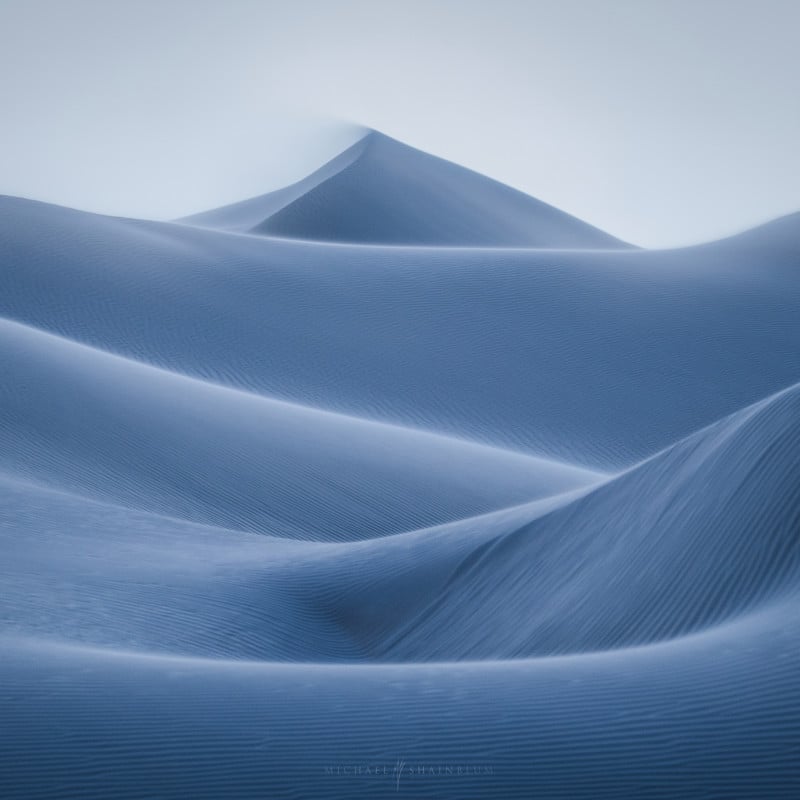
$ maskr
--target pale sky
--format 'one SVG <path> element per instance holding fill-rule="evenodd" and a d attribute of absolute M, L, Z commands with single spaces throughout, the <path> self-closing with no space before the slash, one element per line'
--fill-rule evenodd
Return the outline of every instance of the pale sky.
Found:
<path fill-rule="evenodd" d="M 356 139 L 362 124 L 512 185 L 629 241 L 658 248 L 720 237 L 800 208 L 800 2 L 789 0 L 301 0 L 0 0 L 0 191 L 105 213 L 154 218 L 173 218 L 269 191 L 303 176 Z"/>

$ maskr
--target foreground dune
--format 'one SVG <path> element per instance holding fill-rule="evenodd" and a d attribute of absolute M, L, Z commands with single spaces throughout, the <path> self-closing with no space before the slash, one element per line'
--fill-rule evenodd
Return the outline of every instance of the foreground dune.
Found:
<path fill-rule="evenodd" d="M 0 198 L 0 499 L 0 621 L 0 795 L 11 797 L 245 798 L 288 797 L 784 798 L 800 794 L 800 278 L 800 216 L 787 217 L 727 240 L 674 251 L 639 251 L 551 207 L 380 135 L 372 134 L 307 179 L 283 190 L 172 224 L 109 218 L 14 198 Z"/>

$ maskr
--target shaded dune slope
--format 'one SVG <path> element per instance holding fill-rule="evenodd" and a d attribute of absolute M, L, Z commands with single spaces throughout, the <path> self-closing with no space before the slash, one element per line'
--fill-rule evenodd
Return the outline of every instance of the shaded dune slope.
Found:
<path fill-rule="evenodd" d="M 381 649 L 382 657 L 401 660 L 518 657 L 604 650 L 673 638 L 742 615 L 762 605 L 797 596 L 800 561 L 800 387 L 796 386 L 703 430 L 572 503 L 477 548 L 461 564 L 439 596 Z"/>

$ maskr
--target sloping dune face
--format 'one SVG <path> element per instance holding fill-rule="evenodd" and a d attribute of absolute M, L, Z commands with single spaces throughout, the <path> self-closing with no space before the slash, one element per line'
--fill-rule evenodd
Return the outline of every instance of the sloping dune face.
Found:
<path fill-rule="evenodd" d="M 286 189 L 175 223 L 114 219 L 14 198 L 0 198 L 0 797 L 372 798 L 386 796 L 465 798 L 786 798 L 800 795 L 800 224 L 793 215 L 724 241 L 673 251 L 642 251 L 493 181 L 373 133 L 309 177 Z"/>

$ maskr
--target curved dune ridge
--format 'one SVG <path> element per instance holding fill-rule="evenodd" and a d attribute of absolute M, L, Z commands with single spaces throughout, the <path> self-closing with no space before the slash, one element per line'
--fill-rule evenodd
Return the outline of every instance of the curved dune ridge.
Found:
<path fill-rule="evenodd" d="M 4 544 L 0 568 L 0 796 L 17 798 L 510 797 L 556 798 L 791 797 L 800 793 L 800 224 L 796 214 L 720 242 L 669 251 L 640 251 L 519 192 L 373 132 L 306 179 L 283 190 L 174 223 L 109 218 L 15 198 L 0 198 L 0 531 Z"/>

